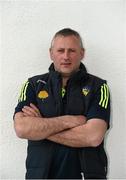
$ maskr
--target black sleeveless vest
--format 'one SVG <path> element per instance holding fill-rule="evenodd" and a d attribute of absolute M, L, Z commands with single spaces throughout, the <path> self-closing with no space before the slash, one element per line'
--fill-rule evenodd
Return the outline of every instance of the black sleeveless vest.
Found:
<path fill-rule="evenodd" d="M 87 116 L 91 103 L 97 90 L 105 81 L 95 76 L 88 74 L 83 64 L 80 65 L 80 69 L 77 73 L 73 74 L 68 82 L 67 89 L 67 100 L 65 113 L 63 110 L 62 98 L 61 93 L 61 77 L 59 73 L 54 70 L 53 63 L 50 68 L 48 73 L 30 78 L 29 77 L 29 81 L 31 85 L 34 90 L 34 95 L 36 102 L 36 104 L 39 108 L 42 116 L 47 117 L 54 117 L 67 114 L 72 115 L 83 115 Z M 52 160 L 55 143 L 47 140 L 33 141 L 29 140 L 28 143 L 27 155 L 26 166 L 27 170 L 26 177 L 28 179 L 32 178 L 41 179 L 48 178 L 48 174 L 51 166 L 51 160 Z M 91 178 L 95 177 L 101 179 L 106 177 L 107 171 L 107 159 L 105 151 L 104 152 L 103 142 L 97 147 L 90 147 L 78 148 L 78 152 L 81 165 L 81 168 L 85 178 Z M 87 119 L 91 119 L 88 116 Z M 90 89 L 90 94 L 89 92 Z"/>

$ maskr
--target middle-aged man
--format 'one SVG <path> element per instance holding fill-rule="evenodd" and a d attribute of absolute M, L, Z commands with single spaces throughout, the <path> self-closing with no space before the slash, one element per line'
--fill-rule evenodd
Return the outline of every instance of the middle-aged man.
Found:
<path fill-rule="evenodd" d="M 26 165 L 27 172 L 26 173 L 26 179 L 80 179 L 83 177 L 86 179 L 106 179 L 107 173 L 107 158 L 104 149 L 104 137 L 106 132 L 109 127 L 110 111 L 110 105 L 109 90 L 106 81 L 87 73 L 85 66 L 83 65 L 81 61 L 84 57 L 85 52 L 81 38 L 78 32 L 69 28 L 65 28 L 57 32 L 53 38 L 50 49 L 50 57 L 53 62 L 50 67 L 48 73 L 29 78 L 22 88 L 17 107 L 15 108 L 14 125 L 17 136 L 21 138 L 28 139 L 28 145 Z"/>

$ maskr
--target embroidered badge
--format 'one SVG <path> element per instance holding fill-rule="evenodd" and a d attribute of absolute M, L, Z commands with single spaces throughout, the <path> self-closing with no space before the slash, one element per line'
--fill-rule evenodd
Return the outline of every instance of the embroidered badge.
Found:
<path fill-rule="evenodd" d="M 46 99 L 49 95 L 47 91 L 43 90 L 38 93 L 38 97 L 41 99 Z"/>
<path fill-rule="evenodd" d="M 88 87 L 84 87 L 82 90 L 83 95 L 86 96 L 87 96 L 90 91 L 90 88 Z"/>

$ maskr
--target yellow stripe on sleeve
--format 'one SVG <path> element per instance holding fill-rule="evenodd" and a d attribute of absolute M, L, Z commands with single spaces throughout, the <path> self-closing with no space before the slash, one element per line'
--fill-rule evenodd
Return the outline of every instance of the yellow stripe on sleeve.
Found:
<path fill-rule="evenodd" d="M 26 93 L 29 82 L 27 82 L 25 88 L 24 89 L 24 93 L 23 94 L 24 98 L 23 101 L 27 100 L 26 99 Z"/>
<path fill-rule="evenodd" d="M 101 86 L 101 98 L 99 104 L 101 106 L 106 109 L 108 105 L 109 96 L 109 92 L 107 84 L 103 84 L 103 86 Z"/>
<path fill-rule="evenodd" d="M 101 86 L 101 98 L 99 104 L 100 106 L 103 100 L 103 86 Z"/>
<path fill-rule="evenodd" d="M 105 108 L 106 109 L 108 105 L 109 95 L 109 89 L 107 85 L 106 84 L 107 92 L 107 97 L 106 101 Z"/>
<path fill-rule="evenodd" d="M 105 107 L 106 99 L 107 99 L 106 88 L 105 83 L 103 86 L 104 91 L 103 89 L 104 94 L 104 98 L 102 102 L 102 107 Z"/>
<path fill-rule="evenodd" d="M 22 86 L 20 94 L 18 101 L 21 102 L 26 100 L 26 93 L 29 82 L 27 80 Z"/>

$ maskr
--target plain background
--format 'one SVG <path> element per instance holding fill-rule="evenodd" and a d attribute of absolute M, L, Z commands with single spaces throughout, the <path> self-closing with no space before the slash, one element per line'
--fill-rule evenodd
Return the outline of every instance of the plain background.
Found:
<path fill-rule="evenodd" d="M 0 62 L 1 73 L 0 77 L 2 81 L 0 91 L 1 89 L 0 97 L 1 107 L 0 120 L 1 135 L 0 142 L 1 154 L 0 167 L 1 179 L 23 179 L 25 172 L 25 163 L 27 141 L 16 137 L 13 127 L 13 114 L 14 110 L 22 83 L 29 77 L 47 72 L 49 64 L 51 63 L 48 51 L 52 37 L 55 32 L 65 27 L 69 27 L 78 31 L 83 38 L 86 51 L 84 62 L 89 72 L 105 79 L 107 79 L 110 89 L 112 102 L 111 127 L 106 137 L 106 149 L 109 161 L 109 178 L 118 178 L 116 179 L 126 178 L 126 98 L 126 63 L 125 44 L 126 40 L 124 22 L 126 17 L 125 14 L 125 0 L 78 0 L 74 1 L 70 0 L 44 0 L 24 0 L 20 1 L 6 0 L 4 1 L 0 1 L 1 11 L 1 64 Z"/>

